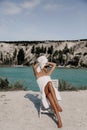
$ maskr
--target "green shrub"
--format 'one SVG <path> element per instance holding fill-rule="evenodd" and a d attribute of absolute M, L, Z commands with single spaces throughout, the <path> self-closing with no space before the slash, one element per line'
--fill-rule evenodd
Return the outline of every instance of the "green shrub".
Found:
<path fill-rule="evenodd" d="M 0 78 L 0 90 L 8 90 L 10 88 L 9 84 L 9 80 L 8 82 L 7 77 L 6 79 L 2 78 Z"/>
<path fill-rule="evenodd" d="M 14 85 L 11 85 L 11 90 L 26 90 L 26 87 L 24 87 L 21 81 L 16 81 L 18 82 L 14 83 Z"/>
<path fill-rule="evenodd" d="M 74 91 L 83 90 L 87 90 L 87 86 L 81 86 L 77 87 L 70 84 L 64 80 L 60 81 L 59 79 L 59 83 L 58 90 L 61 91 Z"/>
<path fill-rule="evenodd" d="M 64 80 L 60 81 L 59 79 L 59 88 L 58 86 L 59 91 L 68 91 L 73 90 L 71 91 L 77 90 L 77 88 L 68 83 Z"/>
<path fill-rule="evenodd" d="M 23 86 L 22 82 L 19 81 L 14 84 L 10 84 L 7 78 L 6 79 L 2 78 L 0 78 L 0 91 L 7 91 L 20 90 L 28 90 Z"/>
<path fill-rule="evenodd" d="M 87 86 L 81 86 L 77 89 L 82 90 L 87 90 Z"/>

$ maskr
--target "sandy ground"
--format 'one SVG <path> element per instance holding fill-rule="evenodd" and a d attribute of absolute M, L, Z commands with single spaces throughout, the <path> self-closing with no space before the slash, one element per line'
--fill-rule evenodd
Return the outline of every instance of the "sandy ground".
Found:
<path fill-rule="evenodd" d="M 40 119 L 38 116 L 39 104 L 39 94 L 38 92 L 24 91 L 15 91 L 13 92 L 0 92 L 0 130 L 56 130 L 60 129 L 57 126 L 56 122 L 51 116 L 51 115 L 46 114 L 42 114 Z M 87 130 L 87 91 L 85 90 L 86 91 L 70 92 L 61 92 L 62 100 L 61 104 L 63 109 L 61 116 L 63 124 L 63 128 L 62 126 L 61 130 Z"/>

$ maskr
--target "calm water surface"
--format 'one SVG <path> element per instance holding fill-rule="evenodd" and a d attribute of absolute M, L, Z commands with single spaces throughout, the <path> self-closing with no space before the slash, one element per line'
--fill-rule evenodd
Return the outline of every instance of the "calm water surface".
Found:
<path fill-rule="evenodd" d="M 36 82 L 36 79 L 33 72 L 32 67 L 4 67 L 2 68 L 1 66 L 0 71 L 0 77 L 8 78 L 7 79 L 11 82 L 9 83 L 14 83 L 18 81 L 22 82 L 24 86 L 28 88 L 30 90 L 37 91 L 39 90 L 38 86 Z M 56 68 L 51 77 L 54 79 L 57 79 L 64 80 L 73 85 L 77 87 L 82 86 L 87 86 L 87 69 L 73 69 L 69 68 L 71 69 L 61 68 Z"/>

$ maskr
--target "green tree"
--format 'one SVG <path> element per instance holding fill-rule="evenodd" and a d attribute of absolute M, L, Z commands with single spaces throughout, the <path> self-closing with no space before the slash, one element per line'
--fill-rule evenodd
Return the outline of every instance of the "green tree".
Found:
<path fill-rule="evenodd" d="M 3 61 L 3 55 L 1 51 L 1 56 L 0 60 Z"/>
<path fill-rule="evenodd" d="M 52 44 L 50 48 L 49 46 L 48 49 L 47 53 L 49 54 L 53 54 L 53 48 Z"/>
<path fill-rule="evenodd" d="M 59 64 L 62 64 L 63 62 L 63 53 L 60 49 L 59 51 L 59 57 L 58 55 Z"/>
<path fill-rule="evenodd" d="M 69 50 L 67 44 L 66 45 L 64 49 L 63 48 L 63 53 L 66 54 L 70 51 Z"/>
<path fill-rule="evenodd" d="M 13 61 L 16 57 L 17 53 L 17 49 L 15 49 L 15 51 L 13 53 Z"/>
<path fill-rule="evenodd" d="M 45 46 L 44 51 L 44 53 L 46 53 L 46 49 L 47 50 Z"/>
<path fill-rule="evenodd" d="M 21 48 L 18 53 L 17 57 L 18 65 L 19 65 L 23 64 L 25 56 L 23 48 Z"/>
<path fill-rule="evenodd" d="M 5 65 L 9 65 L 10 60 L 7 56 L 5 60 L 4 58 L 4 63 Z"/>
<path fill-rule="evenodd" d="M 57 58 L 59 53 L 57 49 L 53 54 L 54 55 L 52 56 Z"/>
<path fill-rule="evenodd" d="M 35 51 L 38 56 L 41 52 L 41 48 L 40 47 L 36 47 L 36 51 Z"/>
<path fill-rule="evenodd" d="M 45 48 L 42 44 L 41 51 L 40 49 L 41 53 L 46 53 L 46 46 Z"/>
<path fill-rule="evenodd" d="M 36 53 L 35 52 L 35 46 L 33 44 L 31 51 L 32 54 Z"/>

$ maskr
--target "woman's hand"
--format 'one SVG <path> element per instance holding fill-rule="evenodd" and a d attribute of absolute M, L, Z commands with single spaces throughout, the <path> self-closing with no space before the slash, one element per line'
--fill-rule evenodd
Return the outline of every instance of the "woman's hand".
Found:
<path fill-rule="evenodd" d="M 52 62 L 48 62 L 47 65 L 47 66 L 54 67 L 52 66 L 56 67 L 56 64 Z"/>
<path fill-rule="evenodd" d="M 56 66 L 56 64 L 52 62 L 48 62 L 47 65 L 48 66 L 51 68 L 48 70 L 48 75 L 51 75 L 54 70 Z"/>

